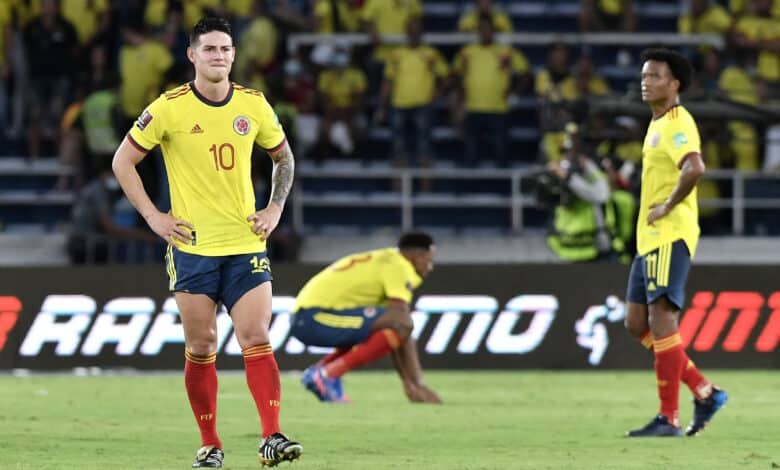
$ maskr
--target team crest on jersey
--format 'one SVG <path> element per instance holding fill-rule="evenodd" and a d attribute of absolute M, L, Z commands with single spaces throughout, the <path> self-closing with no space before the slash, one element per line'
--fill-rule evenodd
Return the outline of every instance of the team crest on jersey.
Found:
<path fill-rule="evenodd" d="M 247 135 L 250 131 L 251 126 L 248 118 L 244 116 L 237 116 L 233 122 L 233 128 L 236 133 L 243 136 Z"/>
<path fill-rule="evenodd" d="M 136 122 L 136 126 L 143 132 L 153 118 L 152 114 L 148 110 L 144 110 L 142 114 L 138 118 Z"/>
<path fill-rule="evenodd" d="M 650 143 L 653 148 L 657 147 L 660 141 L 660 133 L 656 132 L 652 137 Z"/>
<path fill-rule="evenodd" d="M 367 307 L 365 308 L 364 309 L 364 314 L 366 318 L 371 318 L 375 316 L 377 312 L 376 308 L 372 307 Z"/>

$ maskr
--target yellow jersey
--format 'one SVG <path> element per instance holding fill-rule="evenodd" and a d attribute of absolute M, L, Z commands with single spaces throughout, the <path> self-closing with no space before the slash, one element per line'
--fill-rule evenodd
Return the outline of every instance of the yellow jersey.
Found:
<path fill-rule="evenodd" d="M 502 44 L 493 43 L 488 45 L 476 44 L 467 45 L 456 55 L 453 65 L 453 71 L 463 77 L 463 84 L 465 91 L 465 107 L 467 111 L 481 113 L 505 113 L 508 109 L 507 97 L 512 75 L 525 73 L 529 68 L 528 62 L 524 55 L 510 46 Z"/>
<path fill-rule="evenodd" d="M 754 16 L 744 16 L 737 21 L 734 27 L 736 31 L 743 34 L 752 40 L 776 41 L 780 39 L 780 22 L 775 18 L 766 18 Z M 780 55 L 767 48 L 759 50 L 756 65 L 758 77 L 764 80 L 775 82 L 780 81 Z"/>
<path fill-rule="evenodd" d="M 0 67 L 10 60 L 6 55 L 6 48 L 4 42 L 6 34 L 6 30 L 12 28 L 12 15 L 11 6 L 4 3 L 0 3 Z"/>
<path fill-rule="evenodd" d="M 689 14 L 681 16 L 678 20 L 678 31 L 682 34 L 701 34 L 712 33 L 723 34 L 727 32 L 731 25 L 732 19 L 727 10 L 716 4 L 712 4 L 699 18 L 694 18 Z"/>
<path fill-rule="evenodd" d="M 121 47 L 119 54 L 119 67 L 121 80 L 120 93 L 120 102 L 122 109 L 127 117 L 131 118 L 140 114 L 143 110 L 146 103 L 158 96 L 162 89 L 162 83 L 166 72 L 173 65 L 174 60 L 168 48 L 160 42 L 150 40 L 138 45 L 131 45 L 127 44 Z"/>
<path fill-rule="evenodd" d="M 447 76 L 449 68 L 439 51 L 429 46 L 414 47 L 402 46 L 394 50 L 386 64 L 384 73 L 387 79 L 392 82 L 392 92 L 391 103 L 394 108 L 412 108 L 426 105 L 430 103 L 434 96 L 436 81 L 437 77 L 442 78 Z"/>
<path fill-rule="evenodd" d="M 365 74 L 362 70 L 355 67 L 349 67 L 340 72 L 338 69 L 326 69 L 321 72 L 318 78 L 317 87 L 318 91 L 328 99 L 328 106 L 337 109 L 348 108 L 357 106 L 360 102 L 356 99 L 366 90 L 367 82 Z"/>
<path fill-rule="evenodd" d="M 512 22 L 506 13 L 502 11 L 494 9 L 490 14 L 495 32 L 503 33 L 511 33 L 513 30 Z M 462 32 L 477 32 L 479 20 L 479 13 L 476 9 L 463 14 L 458 24 L 458 30 Z"/>
<path fill-rule="evenodd" d="M 397 299 L 407 303 L 411 302 L 414 290 L 422 283 L 422 278 L 418 275 L 410 261 L 402 255 L 397 248 L 385 248 L 349 255 L 336 261 L 318 273 L 306 283 L 297 296 L 295 310 L 314 307 L 337 310 L 371 306 L 386 306 L 389 299 Z"/>
<path fill-rule="evenodd" d="M 404 34 L 406 30 L 406 26 L 409 20 L 415 18 L 422 16 L 422 9 L 420 0 L 366 0 L 360 13 L 360 19 L 375 25 L 376 30 L 379 35 Z M 384 45 L 378 45 L 374 51 L 374 60 L 381 62 L 385 62 L 393 48 L 392 46 Z"/>
<path fill-rule="evenodd" d="M 655 221 L 651 227 L 647 222 L 651 204 L 661 204 L 668 199 L 678 182 L 681 172 L 680 168 L 686 156 L 692 153 L 701 153 L 700 136 L 694 119 L 683 106 L 677 105 L 660 117 L 651 121 L 642 148 L 642 176 L 639 217 L 637 223 L 637 249 L 639 254 L 643 255 L 663 245 L 680 239 L 684 240 L 692 257 L 694 256 L 699 236 L 697 192 L 695 188 L 664 217 Z"/>
<path fill-rule="evenodd" d="M 343 0 L 337 0 L 335 4 L 338 11 L 339 20 L 345 32 L 357 32 L 360 28 L 360 9 L 352 6 L 350 2 Z M 332 6 L 333 4 L 331 0 L 316 0 L 313 10 L 313 15 L 321 21 L 317 33 L 330 34 L 336 32 L 336 26 L 334 23 L 334 18 Z"/>
<path fill-rule="evenodd" d="M 285 135 L 273 110 L 261 92 L 231 83 L 230 91 L 223 101 L 213 102 L 199 94 L 191 82 L 163 94 L 146 108 L 128 134 L 129 142 L 145 153 L 160 144 L 166 168 L 170 190 L 172 216 L 191 222 L 194 228 L 194 241 L 190 244 L 177 243 L 177 248 L 188 253 L 209 256 L 234 255 L 265 251 L 265 244 L 252 231 L 252 223 L 246 219 L 256 211 L 254 190 L 251 175 L 251 156 L 254 143 L 267 150 L 274 150 L 285 142 Z"/>
<path fill-rule="evenodd" d="M 71 23 L 76 31 L 80 44 L 87 44 L 92 38 L 97 30 L 100 17 L 108 8 L 108 0 L 62 0 L 61 5 L 61 13 L 63 17 Z"/>

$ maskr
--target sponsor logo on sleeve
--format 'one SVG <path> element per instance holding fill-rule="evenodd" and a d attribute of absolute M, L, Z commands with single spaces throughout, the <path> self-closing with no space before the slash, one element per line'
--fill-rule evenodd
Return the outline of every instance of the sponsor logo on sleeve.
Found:
<path fill-rule="evenodd" d="M 682 132 L 677 132 L 679 133 L 674 134 L 672 138 L 676 150 L 680 148 L 684 145 L 688 143 L 688 140 L 686 135 Z"/>
<path fill-rule="evenodd" d="M 152 114 L 147 110 L 144 110 L 142 114 L 138 118 L 136 122 L 136 126 L 137 126 L 139 130 L 144 131 L 149 124 L 153 118 Z"/>

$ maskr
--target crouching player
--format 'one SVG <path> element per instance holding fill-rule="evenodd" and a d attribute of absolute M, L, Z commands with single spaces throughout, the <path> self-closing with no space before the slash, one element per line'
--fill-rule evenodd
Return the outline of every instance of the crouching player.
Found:
<path fill-rule="evenodd" d="M 334 347 L 335 351 L 304 371 L 302 384 L 323 402 L 347 402 L 341 390 L 341 377 L 349 371 L 390 355 L 403 384 L 406 395 L 411 402 L 440 403 L 440 398 L 424 384 L 415 341 L 411 335 L 413 328 L 410 305 L 414 289 L 420 285 L 427 274 L 432 271 L 435 248 L 432 238 L 426 233 L 408 233 L 401 237 L 397 246 L 349 255 L 328 266 L 308 281 L 297 296 L 295 310 L 291 320 L 291 334 L 306 345 Z"/>

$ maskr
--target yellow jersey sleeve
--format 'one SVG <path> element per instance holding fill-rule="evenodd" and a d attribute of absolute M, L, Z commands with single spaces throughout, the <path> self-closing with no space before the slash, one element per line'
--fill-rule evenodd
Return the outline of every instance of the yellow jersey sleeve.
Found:
<path fill-rule="evenodd" d="M 354 86 L 353 90 L 358 93 L 362 93 L 366 90 L 367 86 L 367 80 L 365 75 L 363 71 L 359 69 L 355 68 L 350 68 L 348 71 L 349 76 L 350 76 Z"/>
<path fill-rule="evenodd" d="M 449 68 L 447 63 L 439 51 L 433 48 L 428 47 L 428 50 L 431 55 L 433 63 L 433 68 L 434 74 L 438 77 L 446 77 L 449 73 Z"/>
<path fill-rule="evenodd" d="M 521 52 L 514 48 L 510 47 L 511 61 L 511 67 L 513 71 L 518 74 L 525 74 L 529 69 L 529 64 L 527 59 Z"/>
<path fill-rule="evenodd" d="M 402 46 L 397 48 L 393 50 L 390 56 L 385 65 L 384 71 L 384 75 L 387 79 L 392 81 L 395 77 L 397 73 L 399 66 L 399 62 L 401 59 L 401 54 L 406 48 Z"/>
<path fill-rule="evenodd" d="M 162 142 L 165 130 L 164 117 L 165 106 L 167 99 L 162 95 L 151 103 L 141 114 L 128 132 L 128 136 L 139 150 L 147 152 Z"/>
<path fill-rule="evenodd" d="M 693 118 L 688 112 L 678 108 L 669 112 L 679 114 L 678 118 L 670 120 L 662 138 L 662 143 L 667 153 L 679 169 L 685 156 L 691 153 L 701 153 L 701 145 L 700 138 L 696 124 Z"/>
<path fill-rule="evenodd" d="M 384 288 L 386 299 L 397 299 L 410 304 L 414 287 L 408 276 L 406 266 L 402 264 L 398 258 L 394 258 L 392 263 L 388 263 L 381 271 L 381 281 Z"/>
<path fill-rule="evenodd" d="M 470 46 L 465 46 L 457 53 L 453 60 L 452 69 L 453 73 L 458 75 L 462 75 L 465 73 L 465 69 L 467 60 L 467 48 Z"/>
<path fill-rule="evenodd" d="M 361 18 L 366 21 L 372 22 L 377 20 L 380 5 L 379 4 L 382 0 L 367 0 L 362 9 L 361 14 Z"/>
<path fill-rule="evenodd" d="M 266 99 L 264 95 L 260 95 L 258 100 L 257 115 L 259 123 L 258 132 L 256 136 L 255 141 L 259 146 L 268 151 L 275 150 L 285 142 L 286 138 L 285 134 L 277 116 L 273 109 Z"/>

